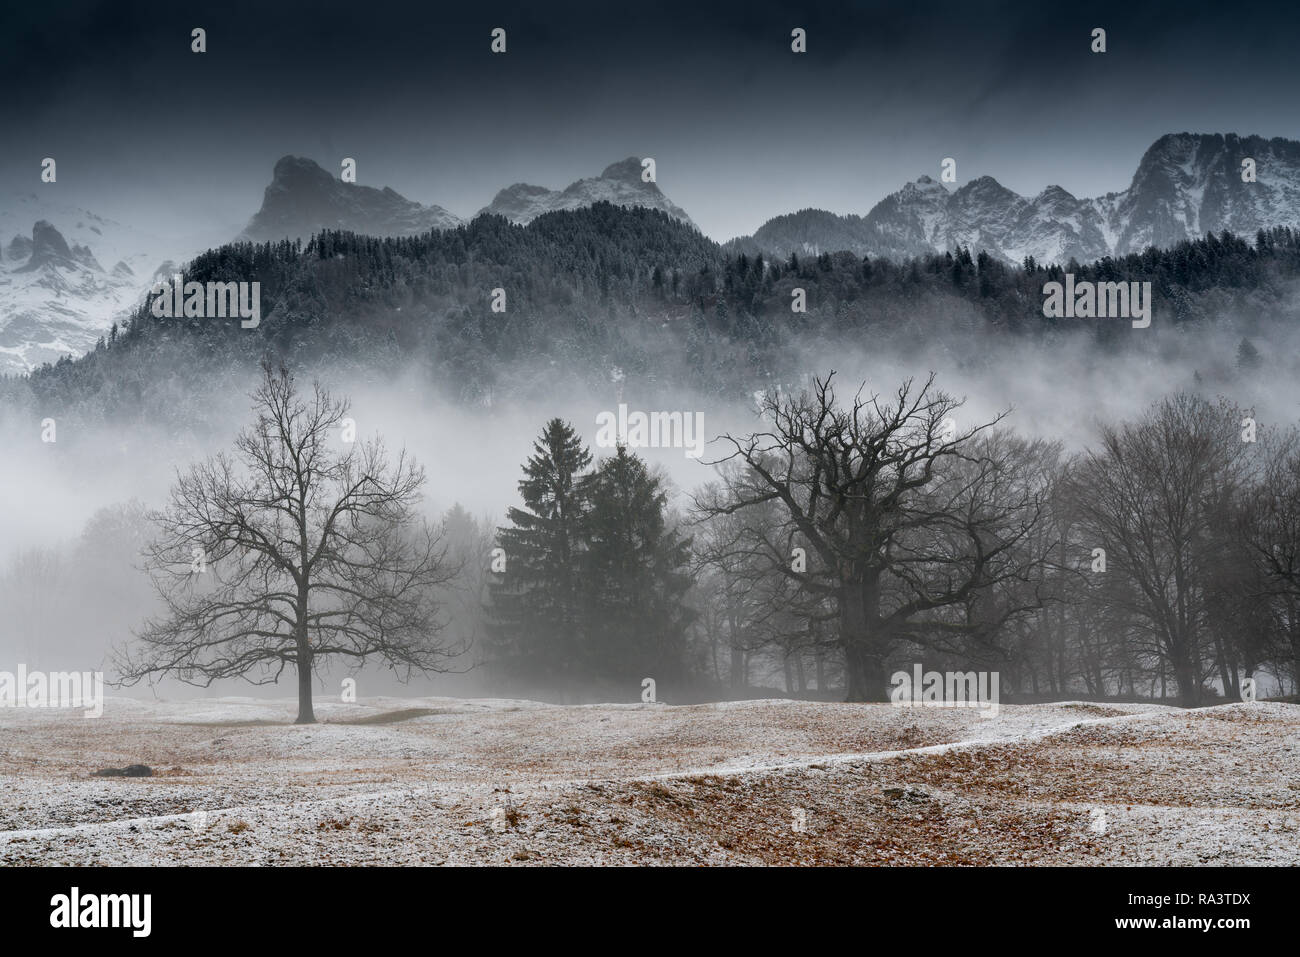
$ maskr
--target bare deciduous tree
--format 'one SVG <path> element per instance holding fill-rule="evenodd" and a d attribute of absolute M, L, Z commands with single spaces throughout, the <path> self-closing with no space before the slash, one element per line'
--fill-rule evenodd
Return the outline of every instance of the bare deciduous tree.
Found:
<path fill-rule="evenodd" d="M 1141 648 L 1168 663 L 1178 684 L 1181 702 L 1186 706 L 1200 705 L 1206 670 L 1204 663 L 1214 638 L 1208 616 L 1207 589 L 1213 574 L 1215 543 L 1211 530 L 1215 513 L 1248 483 L 1247 445 L 1239 437 L 1240 410 L 1223 403 L 1216 405 L 1188 393 L 1159 401 L 1144 418 L 1117 426 L 1102 425 L 1099 447 L 1083 456 L 1074 477 L 1074 498 L 1081 518 L 1080 531 L 1088 546 L 1105 549 L 1108 576 L 1115 576 L 1123 586 L 1106 589 L 1107 600 L 1133 617 L 1139 636 L 1146 636 Z"/>
<path fill-rule="evenodd" d="M 178 474 L 168 507 L 153 516 L 161 530 L 144 555 L 165 610 L 137 634 L 141 647 L 118 650 L 117 665 L 122 685 L 172 675 L 200 687 L 231 676 L 259 684 L 276 683 L 287 667 L 297 671 L 299 707 L 296 723 L 313 723 L 312 675 L 330 657 L 344 657 L 358 666 L 374 657 L 407 680 L 414 672 L 446 671 L 445 661 L 464 649 L 437 640 L 443 628 L 436 591 L 455 575 L 437 534 L 415 513 L 425 473 L 402 452 L 391 465 L 380 439 L 343 443 L 340 434 L 350 406 L 316 384 L 311 395 L 301 396 L 288 370 L 264 365 L 263 381 L 253 396 L 256 422 L 237 436 L 233 455 L 221 453 Z"/>
<path fill-rule="evenodd" d="M 742 553 L 761 560 L 796 584 L 809 608 L 830 607 L 847 667 L 848 700 L 880 700 L 886 695 L 886 657 L 903 641 L 926 643 L 940 634 L 987 634 L 1019 611 L 1022 595 L 1007 589 L 998 605 L 986 601 L 975 614 L 945 617 L 934 613 L 971 604 L 1003 583 L 1041 578 L 1034 570 L 1041 557 L 1026 557 L 1022 545 L 1042 516 L 1038 492 L 1013 479 L 997 446 L 977 439 L 1000 420 L 957 430 L 955 416 L 961 403 L 934 388 L 933 375 L 919 389 L 907 380 L 890 400 L 858 393 L 848 409 L 837 404 L 831 374 L 795 399 L 766 398 L 763 411 L 772 429 L 745 437 L 723 436 L 733 449 L 723 460 L 744 466 L 724 473 L 724 482 L 695 501 L 705 517 L 738 513 L 765 516 L 774 504 L 781 518 L 743 522 L 729 546 L 734 561 Z M 807 550 L 807 566 L 790 560 L 795 547 Z"/>
<path fill-rule="evenodd" d="M 1266 621 L 1267 638 L 1274 639 L 1273 652 L 1278 660 L 1289 664 L 1296 682 L 1300 687 L 1300 433 L 1293 429 L 1278 436 L 1269 436 L 1266 446 L 1267 453 L 1262 478 L 1246 498 L 1240 514 L 1240 531 L 1258 578 L 1250 593 L 1260 617 Z"/>

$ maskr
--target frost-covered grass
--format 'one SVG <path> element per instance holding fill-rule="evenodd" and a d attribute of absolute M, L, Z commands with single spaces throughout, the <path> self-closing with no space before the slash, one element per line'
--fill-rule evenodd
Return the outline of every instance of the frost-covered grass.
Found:
<path fill-rule="evenodd" d="M 294 702 L 243 699 L 154 703 L 110 698 L 101 719 L 85 720 L 76 712 L 0 709 L 0 864 L 381 864 L 495 863 L 1088 864 L 1300 863 L 1300 705 L 1265 703 L 1186 711 L 1154 705 L 1004 705 L 994 719 L 970 711 L 769 700 L 693 706 L 636 705 L 552 706 L 534 702 L 480 699 L 370 699 L 356 705 L 318 704 L 318 726 L 293 726 Z M 92 771 L 137 763 L 155 768 L 152 778 L 97 778 Z"/>

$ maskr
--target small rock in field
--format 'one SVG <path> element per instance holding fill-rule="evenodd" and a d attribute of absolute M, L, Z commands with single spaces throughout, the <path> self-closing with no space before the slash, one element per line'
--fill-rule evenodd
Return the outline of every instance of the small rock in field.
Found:
<path fill-rule="evenodd" d="M 93 776 L 108 777 L 147 777 L 152 776 L 154 772 L 149 766 L 141 764 L 135 764 L 122 768 L 107 768 L 93 772 Z"/>

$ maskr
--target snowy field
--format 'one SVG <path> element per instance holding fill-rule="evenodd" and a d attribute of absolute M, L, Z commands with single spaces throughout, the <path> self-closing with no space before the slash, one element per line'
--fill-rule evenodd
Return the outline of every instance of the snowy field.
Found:
<path fill-rule="evenodd" d="M 524 701 L 446 699 L 369 699 L 354 705 L 317 703 L 318 726 L 293 727 L 294 702 L 242 699 L 162 703 L 109 698 L 102 718 L 85 721 L 79 712 L 0 709 L 0 864 L 125 864 L 920 864 L 924 865 L 1093 864 L 1300 864 L 1300 706 L 1270 703 L 1230 705 L 1188 712 L 1154 705 L 1004 705 L 995 719 L 967 711 L 769 700 L 698 706 L 633 705 L 553 706 Z M 100 778 L 92 771 L 138 763 L 154 768 L 153 778 Z"/>

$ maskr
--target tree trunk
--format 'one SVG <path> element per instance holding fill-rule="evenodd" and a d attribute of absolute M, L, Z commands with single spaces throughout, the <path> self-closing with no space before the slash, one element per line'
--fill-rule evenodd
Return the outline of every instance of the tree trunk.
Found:
<path fill-rule="evenodd" d="M 716 631 L 709 629 L 713 677 L 716 684 L 721 684 L 721 679 L 719 666 L 718 643 L 718 636 Z"/>
<path fill-rule="evenodd" d="M 312 694 L 312 665 L 310 649 L 306 647 L 305 641 L 299 640 L 297 661 L 299 710 L 294 724 L 311 724 L 316 723 L 313 709 Z"/>
<path fill-rule="evenodd" d="M 1233 682 L 1229 672 L 1229 667 L 1222 642 L 1216 633 L 1213 640 L 1215 651 L 1215 663 L 1218 670 L 1224 698 L 1233 701 L 1234 695 Z"/>
<path fill-rule="evenodd" d="M 1179 690 L 1179 702 L 1184 707 L 1197 707 L 1200 703 L 1200 689 L 1199 682 L 1194 679 L 1194 669 L 1190 659 L 1180 660 L 1173 661 L 1174 676 Z"/>
<path fill-rule="evenodd" d="M 1288 599 L 1288 605 L 1289 631 L 1292 655 L 1293 677 L 1295 684 L 1293 691 L 1300 691 L 1300 618 L 1297 614 L 1294 600 Z M 1278 678 L 1279 687 L 1284 683 L 1284 678 L 1279 673 Z"/>
<path fill-rule="evenodd" d="M 847 702 L 886 701 L 888 697 L 883 655 L 884 644 L 882 640 L 878 594 L 869 584 L 847 583 L 841 589 L 839 605 L 841 630 L 841 639 L 844 644 L 847 675 Z"/>
<path fill-rule="evenodd" d="M 734 643 L 730 649 L 730 687 L 734 690 L 744 690 L 746 683 L 746 678 L 744 656 L 744 651 Z"/>
<path fill-rule="evenodd" d="M 1291 640 L 1293 659 L 1294 678 L 1296 685 L 1296 689 L 1300 689 L 1300 627 L 1293 626 Z"/>
<path fill-rule="evenodd" d="M 850 702 L 871 702 L 888 700 L 887 683 L 884 671 L 884 664 L 878 655 L 872 654 L 867 648 L 865 642 L 857 641 L 847 646 L 845 650 L 848 684 L 846 700 Z"/>

